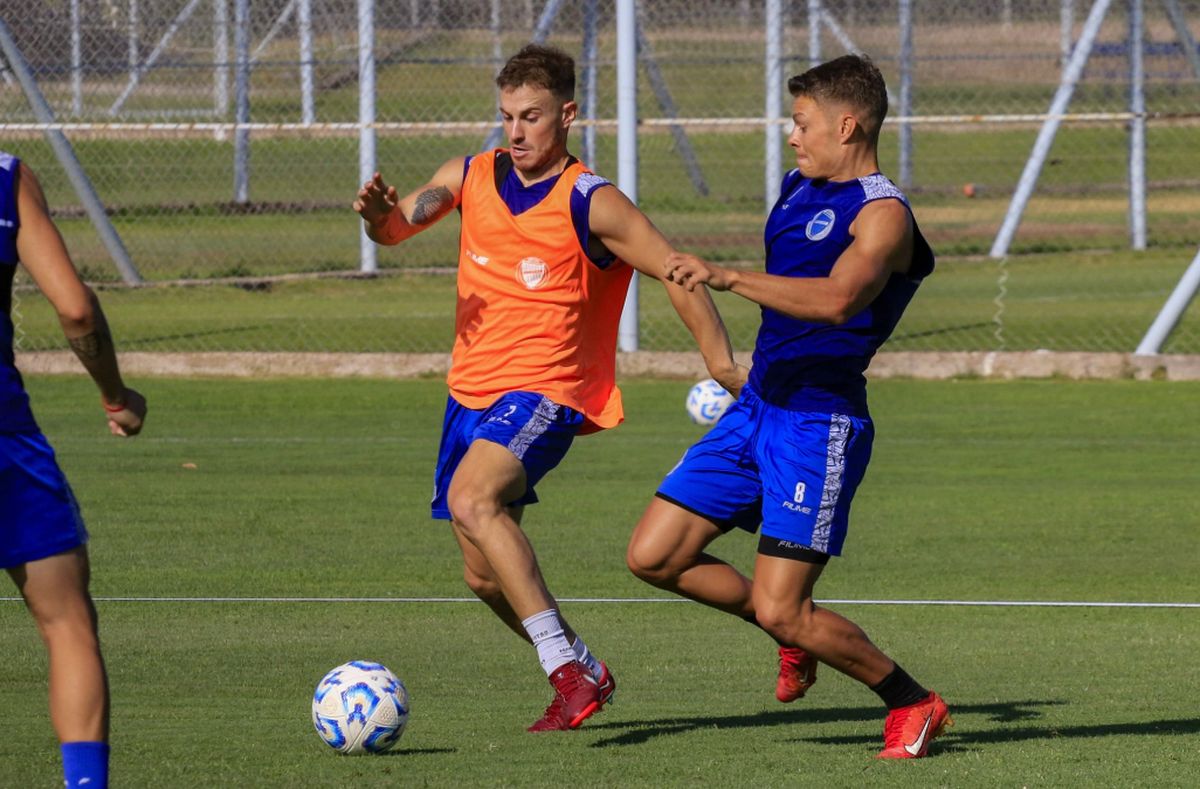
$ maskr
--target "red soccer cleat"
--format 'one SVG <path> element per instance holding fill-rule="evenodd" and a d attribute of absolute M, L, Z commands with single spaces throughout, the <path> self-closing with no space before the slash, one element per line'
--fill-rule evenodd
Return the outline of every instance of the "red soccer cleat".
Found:
<path fill-rule="evenodd" d="M 954 725 L 947 706 L 937 693 L 931 691 L 928 696 L 917 703 L 890 711 L 885 722 L 884 733 L 884 749 L 877 754 L 878 759 L 898 759 L 921 758 L 927 754 L 930 742 L 942 733 L 945 727 Z"/>
<path fill-rule="evenodd" d="M 601 661 L 601 676 L 597 681 L 599 689 L 599 704 L 602 706 L 610 703 L 615 694 L 616 688 L 615 678 L 608 669 L 607 665 Z"/>
<path fill-rule="evenodd" d="M 529 732 L 561 731 L 577 728 L 582 722 L 599 710 L 602 704 L 599 685 L 588 669 L 576 660 L 557 668 L 548 678 L 555 689 L 555 696 L 541 718 L 528 728 Z"/>
<path fill-rule="evenodd" d="M 803 697 L 816 680 L 817 661 L 803 649 L 791 647 L 779 646 L 780 665 L 776 689 L 776 697 L 780 702 L 788 703 Z"/>

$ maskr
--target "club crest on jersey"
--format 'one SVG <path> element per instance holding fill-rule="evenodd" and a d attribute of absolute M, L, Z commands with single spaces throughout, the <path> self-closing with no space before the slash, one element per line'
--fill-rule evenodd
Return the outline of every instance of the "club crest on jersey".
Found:
<path fill-rule="evenodd" d="M 529 257 L 521 260 L 517 265 L 516 274 L 518 281 L 528 289 L 533 290 L 541 286 L 544 282 L 548 273 L 548 263 L 536 257 Z"/>
<path fill-rule="evenodd" d="M 819 212 L 808 222 L 805 232 L 808 239 L 814 241 L 819 241 L 827 237 L 830 233 L 835 225 L 836 215 L 832 209 L 824 209 Z"/>

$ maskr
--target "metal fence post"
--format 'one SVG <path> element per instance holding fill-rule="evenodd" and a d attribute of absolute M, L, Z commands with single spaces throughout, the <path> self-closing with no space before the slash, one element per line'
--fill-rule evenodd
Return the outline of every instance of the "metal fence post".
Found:
<path fill-rule="evenodd" d="M 900 68 L 899 113 L 903 119 L 913 116 L 913 5 L 912 0 L 899 0 L 900 51 L 899 64 Z M 901 189 L 911 189 L 913 180 L 913 125 L 905 119 L 899 123 L 899 177 Z"/>
<path fill-rule="evenodd" d="M 72 114 L 78 117 L 82 112 L 82 52 L 81 29 L 81 15 L 80 0 L 70 0 L 71 57 Z"/>
<path fill-rule="evenodd" d="M 637 80 L 637 16 L 635 0 L 617 0 L 617 110 L 618 132 L 618 186 L 633 203 L 638 203 Z M 631 352 L 639 349 L 639 318 L 638 279 L 635 275 L 630 283 L 619 327 L 618 346 L 621 351 Z"/>
<path fill-rule="evenodd" d="M 249 200 L 249 130 L 246 126 L 250 120 L 249 0 L 235 0 L 234 12 L 235 82 L 235 120 L 237 125 L 234 132 L 235 148 L 234 175 L 234 201 L 239 204 L 247 204 Z"/>
<path fill-rule="evenodd" d="M 782 40 L 783 30 L 782 0 L 767 0 L 764 25 L 765 41 L 765 105 L 764 109 L 765 121 L 765 212 L 771 210 L 779 196 L 781 161 L 782 80 Z"/>
<path fill-rule="evenodd" d="M 1146 140 L 1144 50 L 1144 33 L 1143 0 L 1129 0 L 1128 18 L 1129 34 L 1130 99 L 1129 107 L 1132 117 L 1129 127 L 1129 219 L 1132 250 L 1145 250 L 1147 243 L 1146 190 Z"/>
<path fill-rule="evenodd" d="M 363 183 L 372 178 L 376 168 L 376 132 L 373 127 L 376 117 L 374 30 L 374 0 L 357 0 L 358 30 L 359 104 L 359 184 Z M 365 273 L 375 273 L 378 269 L 376 244 L 366 235 L 365 229 L 360 221 L 360 270 Z"/>
<path fill-rule="evenodd" d="M 301 85 L 302 123 L 311 125 L 315 120 L 314 71 L 314 60 L 311 7 L 311 0 L 299 0 L 297 6 Z"/>

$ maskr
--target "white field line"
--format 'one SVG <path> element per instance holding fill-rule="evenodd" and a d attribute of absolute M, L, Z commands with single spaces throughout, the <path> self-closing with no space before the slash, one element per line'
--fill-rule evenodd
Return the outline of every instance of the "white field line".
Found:
<path fill-rule="evenodd" d="M 1111 608 L 1155 608 L 1200 609 L 1200 602 L 1141 602 L 1095 601 L 913 600 L 823 599 L 815 602 L 827 605 L 885 605 L 918 606 Z M 183 603 L 479 603 L 478 598 L 458 597 L 170 597 L 146 597 L 101 596 L 92 598 L 97 602 Z M 646 597 L 640 598 L 564 597 L 557 600 L 566 603 L 634 603 L 690 603 L 694 601 L 681 598 Z M 3 596 L 0 601 L 22 601 L 21 597 Z"/>

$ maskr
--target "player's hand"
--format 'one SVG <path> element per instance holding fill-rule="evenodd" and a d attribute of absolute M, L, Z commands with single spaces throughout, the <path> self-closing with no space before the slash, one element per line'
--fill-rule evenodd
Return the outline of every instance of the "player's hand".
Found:
<path fill-rule="evenodd" d="M 724 291 L 732 287 L 734 279 L 731 271 L 707 262 L 693 255 L 673 251 L 667 258 L 665 275 L 667 280 L 678 284 L 690 291 L 694 291 L 697 286 L 703 284 L 714 290 Z"/>
<path fill-rule="evenodd" d="M 399 196 L 394 186 L 387 185 L 383 180 L 380 173 L 376 172 L 371 180 L 367 181 L 359 191 L 353 206 L 354 210 L 360 214 L 365 221 L 374 226 L 380 225 L 396 207 L 399 201 Z"/>
<path fill-rule="evenodd" d="M 716 371 L 709 369 L 709 375 L 725 389 L 733 395 L 737 397 L 748 379 L 749 368 L 744 365 L 735 363 L 732 368 Z"/>
<path fill-rule="evenodd" d="M 140 393 L 132 389 L 126 388 L 123 395 L 122 408 L 114 411 L 115 405 L 104 403 L 110 431 L 113 435 L 125 437 L 134 436 L 141 431 L 147 410 L 146 400 Z"/>

